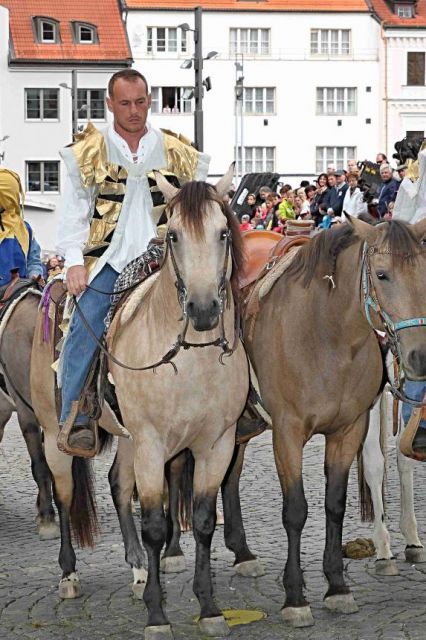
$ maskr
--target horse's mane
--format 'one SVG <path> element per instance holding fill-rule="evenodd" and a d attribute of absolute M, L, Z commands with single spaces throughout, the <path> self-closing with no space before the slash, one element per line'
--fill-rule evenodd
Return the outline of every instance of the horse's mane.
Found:
<path fill-rule="evenodd" d="M 321 265 L 321 277 L 325 274 L 334 275 L 339 254 L 347 248 L 361 241 L 349 223 L 320 232 L 310 243 L 303 245 L 286 271 L 287 276 L 303 277 L 303 286 L 308 287 Z M 387 247 L 394 261 L 403 266 L 413 260 L 419 251 L 418 242 L 410 225 L 397 219 L 379 223 L 385 225 L 385 232 L 381 239 L 380 245 Z"/>
<path fill-rule="evenodd" d="M 237 218 L 230 208 L 223 200 L 216 190 L 214 186 L 208 183 L 199 181 L 192 181 L 185 183 L 168 205 L 172 209 L 179 204 L 180 219 L 184 228 L 186 228 L 196 238 L 204 238 L 204 226 L 207 213 L 207 206 L 209 202 L 216 202 L 220 207 L 227 220 L 227 225 L 231 232 L 232 236 L 232 261 L 233 265 L 232 280 L 234 294 L 236 291 L 235 285 L 243 265 L 244 257 L 242 238 Z"/>

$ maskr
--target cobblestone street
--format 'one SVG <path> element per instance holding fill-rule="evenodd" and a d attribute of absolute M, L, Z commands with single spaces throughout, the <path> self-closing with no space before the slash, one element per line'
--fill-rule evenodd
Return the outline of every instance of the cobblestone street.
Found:
<path fill-rule="evenodd" d="M 399 495 L 393 439 L 389 439 L 387 498 L 387 518 L 401 575 L 396 577 L 375 577 L 373 560 L 345 560 L 346 577 L 359 606 L 359 612 L 348 616 L 332 614 L 321 605 L 326 588 L 322 572 L 322 554 L 324 542 L 324 486 L 322 468 L 323 438 L 315 438 L 305 449 L 305 484 L 310 513 L 303 537 L 303 564 L 308 596 L 316 623 L 314 627 L 294 631 L 284 626 L 279 613 L 284 601 L 282 574 L 286 552 L 286 540 L 281 521 L 281 499 L 272 455 L 271 434 L 267 432 L 249 445 L 241 487 L 243 511 L 249 544 L 265 565 L 266 575 L 258 579 L 235 577 L 232 568 L 233 556 L 224 547 L 222 527 L 218 527 L 213 540 L 213 569 L 216 597 L 222 608 L 257 609 L 267 613 L 266 619 L 247 626 L 232 627 L 232 640 L 305 640 L 424 640 L 426 636 L 426 564 L 416 566 L 405 563 L 403 539 L 399 533 Z M 110 496 L 107 475 L 112 453 L 96 461 L 97 497 L 101 528 L 98 544 L 94 550 L 77 550 L 78 567 L 83 589 L 83 598 L 61 602 L 56 594 L 60 573 L 57 561 L 59 541 L 39 542 L 35 525 L 35 487 L 24 442 L 14 417 L 7 426 L 0 452 L 0 639 L 5 640 L 28 638 L 44 640 L 87 640 L 91 639 L 126 640 L 142 638 L 146 615 L 144 603 L 133 599 L 131 589 L 131 572 L 125 563 L 120 531 Z M 191 533 L 182 535 L 187 562 L 185 573 L 162 576 L 167 612 L 177 640 L 202 638 L 192 618 L 198 614 L 198 604 L 192 591 L 194 547 Z M 359 520 L 356 473 L 351 473 L 344 536 L 345 541 L 361 536 L 371 536 L 372 528 Z M 426 529 L 425 468 L 418 465 L 416 472 L 416 508 L 421 538 Z"/>

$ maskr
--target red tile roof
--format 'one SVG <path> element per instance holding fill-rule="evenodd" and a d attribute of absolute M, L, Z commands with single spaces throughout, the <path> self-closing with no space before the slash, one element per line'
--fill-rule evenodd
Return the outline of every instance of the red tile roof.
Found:
<path fill-rule="evenodd" d="M 257 11 L 261 12 L 274 11 L 288 11 L 295 12 L 299 11 L 320 12 L 369 12 L 366 0 L 200 0 L 125 0 L 125 4 L 128 9 L 162 10 L 174 10 L 193 9 L 198 6 L 202 6 L 203 10 L 208 11 Z"/>
<path fill-rule="evenodd" d="M 107 62 L 129 64 L 132 58 L 118 0 L 80 0 L 0 0 L 0 4 L 9 9 L 11 35 L 13 47 L 11 54 L 11 62 L 37 61 L 50 63 L 55 62 L 103 63 Z M 32 18 L 36 16 L 49 17 L 59 22 L 61 43 L 56 44 L 39 43 L 35 41 Z M 85 22 L 97 27 L 99 42 L 94 44 L 77 44 L 73 42 L 71 25 L 72 21 Z"/>
<path fill-rule="evenodd" d="M 370 0 L 374 11 L 382 22 L 384 20 L 384 25 L 388 26 L 408 28 L 413 27 L 426 27 L 426 0 L 419 0 L 415 6 L 415 18 L 401 18 L 392 11 L 389 4 L 384 0 Z"/>

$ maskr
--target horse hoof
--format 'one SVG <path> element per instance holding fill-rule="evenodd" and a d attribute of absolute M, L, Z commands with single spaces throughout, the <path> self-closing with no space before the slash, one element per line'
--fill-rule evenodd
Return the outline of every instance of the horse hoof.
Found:
<path fill-rule="evenodd" d="M 398 576 L 400 573 L 398 568 L 394 559 L 378 559 L 375 563 L 375 574 L 382 576 Z"/>
<path fill-rule="evenodd" d="M 406 547 L 405 551 L 405 555 L 406 561 L 414 564 L 418 563 L 422 563 L 426 562 L 426 550 L 422 547 Z"/>
<path fill-rule="evenodd" d="M 313 626 L 314 624 L 314 620 L 311 611 L 310 606 L 306 605 L 307 606 L 295 607 L 291 607 L 291 606 L 283 608 L 281 612 L 283 620 L 290 625 L 295 628 Z"/>
<path fill-rule="evenodd" d="M 145 627 L 144 636 L 144 640 L 174 640 L 174 636 L 170 625 L 168 624 L 166 625 L 161 625 L 149 626 Z"/>
<path fill-rule="evenodd" d="M 198 623 L 201 633 L 209 637 L 222 637 L 230 635 L 230 629 L 227 623 L 222 615 L 221 616 L 206 618 L 201 618 Z"/>
<path fill-rule="evenodd" d="M 51 540 L 60 538 L 60 530 L 58 525 L 54 520 L 49 522 L 41 523 L 38 526 L 38 530 L 39 540 L 44 541 Z"/>
<path fill-rule="evenodd" d="M 167 573 L 179 573 L 185 571 L 186 567 L 186 563 L 184 555 L 175 556 L 163 557 L 160 562 L 160 568 L 162 572 Z"/>
<path fill-rule="evenodd" d="M 245 577 L 260 577 L 265 575 L 265 571 L 261 563 L 258 559 L 254 559 L 238 563 L 239 564 L 234 565 L 235 574 Z"/>
<path fill-rule="evenodd" d="M 59 597 L 62 599 L 74 599 L 79 597 L 82 595 L 82 591 L 80 581 L 76 573 L 72 573 L 66 577 L 61 579 L 59 585 Z"/>
<path fill-rule="evenodd" d="M 326 597 L 324 600 L 325 607 L 332 611 L 347 614 L 355 613 L 359 610 L 357 605 L 351 593 L 346 594 L 338 594 Z"/>

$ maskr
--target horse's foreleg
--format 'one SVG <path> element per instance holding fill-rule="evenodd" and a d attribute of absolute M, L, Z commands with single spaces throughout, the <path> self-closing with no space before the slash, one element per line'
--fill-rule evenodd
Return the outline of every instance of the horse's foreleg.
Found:
<path fill-rule="evenodd" d="M 195 573 L 193 586 L 194 592 L 200 602 L 200 629 L 203 634 L 215 637 L 229 634 L 229 628 L 221 612 L 214 601 L 211 574 L 211 544 L 216 522 L 216 506 L 218 490 L 229 465 L 234 447 L 235 429 L 228 429 L 220 439 L 216 441 L 213 448 L 192 451 L 195 459 L 194 478 L 194 501 L 193 528 L 196 547 Z"/>
<path fill-rule="evenodd" d="M 37 505 L 38 514 L 37 519 L 37 527 L 39 536 L 41 540 L 57 539 L 60 535 L 60 531 L 55 519 L 55 514 L 52 503 L 52 489 L 51 474 L 43 450 L 41 429 L 36 420 L 35 416 L 17 399 L 16 403 L 18 415 L 18 420 L 27 448 L 30 457 L 32 474 L 38 488 Z"/>
<path fill-rule="evenodd" d="M 349 470 L 364 437 L 367 426 L 367 414 L 363 414 L 353 425 L 348 428 L 339 430 L 330 435 L 326 435 L 325 463 L 326 487 L 325 505 L 326 513 L 326 542 L 323 561 L 324 573 L 329 583 L 329 587 L 324 601 L 327 608 L 344 613 L 351 613 L 357 611 L 357 606 L 349 589 L 345 583 L 343 575 L 342 540 L 343 521 L 345 512 Z"/>
<path fill-rule="evenodd" d="M 383 486 L 385 467 L 385 459 L 380 445 L 381 423 L 381 404 L 386 402 L 386 398 L 382 398 L 380 402 L 376 402 L 370 413 L 369 427 L 362 451 L 363 467 L 365 480 L 369 487 L 374 511 L 374 528 L 373 537 L 377 556 L 376 573 L 382 575 L 398 575 L 399 572 L 394 560 L 390 544 L 390 536 L 385 521 L 383 497 Z"/>
<path fill-rule="evenodd" d="M 397 465 L 400 478 L 400 529 L 405 539 L 406 543 L 405 555 L 407 562 L 426 562 L 426 553 L 420 540 L 418 534 L 417 524 L 414 507 L 413 477 L 415 461 L 408 458 L 402 454 L 399 447 L 400 434 L 398 437 L 396 446 L 397 454 Z"/>
<path fill-rule="evenodd" d="M 72 545 L 71 534 L 71 522 L 70 517 L 74 486 L 72 474 L 72 468 L 73 458 L 62 453 L 58 450 L 56 441 L 57 437 L 56 431 L 45 431 L 45 447 L 46 457 L 52 474 L 54 499 L 58 510 L 61 539 L 59 558 L 59 564 L 62 570 L 62 577 L 59 584 L 59 597 L 64 599 L 80 597 L 81 593 L 80 581 L 76 571 L 76 556 Z"/>
<path fill-rule="evenodd" d="M 295 627 L 312 626 L 314 623 L 310 608 L 304 594 L 304 583 L 300 560 L 301 536 L 307 517 L 307 503 L 305 498 L 302 475 L 303 437 L 302 424 L 295 424 L 292 429 L 291 424 L 282 425 L 283 420 L 274 417 L 273 422 L 274 426 L 273 439 L 275 461 L 283 495 L 283 505 L 282 518 L 288 541 L 288 554 L 284 572 L 283 582 L 286 595 L 285 603 L 282 612 L 283 620 Z"/>
<path fill-rule="evenodd" d="M 183 480 L 183 474 L 186 472 L 185 465 L 187 458 L 186 453 L 182 452 L 166 464 L 165 470 L 168 487 L 169 503 L 167 513 L 167 527 L 166 548 L 160 563 L 162 571 L 168 573 L 176 573 L 185 570 L 185 558 L 180 545 L 181 529 L 181 524 L 179 516 L 179 505 L 180 501 L 179 496 L 180 492 L 179 489 L 182 485 Z M 192 476 L 189 481 L 192 483 Z M 190 507 L 192 511 L 192 504 Z"/>
<path fill-rule="evenodd" d="M 162 593 L 159 574 L 160 564 L 160 554 L 166 539 L 167 528 L 163 505 L 164 479 L 164 452 L 160 443 L 144 441 L 143 445 L 135 442 L 134 457 L 134 466 L 137 489 L 141 504 L 141 517 L 142 539 L 148 557 L 148 575 L 143 597 L 148 611 L 148 622 L 145 631 L 145 640 L 152 638 L 173 638 L 170 625 L 163 609 L 162 600 Z"/>
<path fill-rule="evenodd" d="M 226 547 L 235 554 L 235 560 L 234 565 L 236 573 L 243 576 L 254 577 L 258 577 L 264 575 L 264 569 L 256 557 L 248 547 L 242 517 L 239 490 L 239 485 L 244 459 L 246 444 L 235 446 L 231 462 L 221 486 L 224 512 L 224 534 Z"/>
<path fill-rule="evenodd" d="M 132 589 L 136 598 L 142 599 L 146 581 L 147 573 L 144 567 L 144 553 L 137 533 L 131 508 L 131 502 L 135 485 L 133 441 L 123 438 L 119 438 L 117 452 L 108 475 L 112 498 L 117 513 L 125 547 L 125 560 L 131 566 L 133 573 L 133 582 Z"/>

